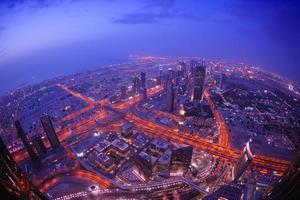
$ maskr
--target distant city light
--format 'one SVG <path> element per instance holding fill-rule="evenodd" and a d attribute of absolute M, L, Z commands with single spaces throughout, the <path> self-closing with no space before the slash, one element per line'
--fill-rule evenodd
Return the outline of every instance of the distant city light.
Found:
<path fill-rule="evenodd" d="M 77 154 L 78 157 L 83 157 L 84 156 L 84 152 L 80 152 L 78 153 Z"/>

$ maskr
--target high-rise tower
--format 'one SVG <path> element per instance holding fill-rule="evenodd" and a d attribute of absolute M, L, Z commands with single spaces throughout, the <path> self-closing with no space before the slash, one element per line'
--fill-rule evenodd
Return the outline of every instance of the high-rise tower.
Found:
<path fill-rule="evenodd" d="M 204 86 L 205 79 L 206 69 L 204 65 L 197 65 L 195 69 L 194 70 L 194 78 L 193 83 L 194 81 L 193 92 L 193 101 L 200 101 L 202 99 L 202 95 Z"/>
<path fill-rule="evenodd" d="M 51 118 L 49 115 L 44 115 L 46 116 L 41 117 L 41 122 L 45 132 L 46 132 L 47 135 L 50 143 L 52 147 L 52 148 L 56 148 L 60 147 L 60 143 L 55 131 L 55 130 L 52 123 Z"/>
<path fill-rule="evenodd" d="M 250 139 L 246 144 L 244 148 L 241 156 L 235 166 L 233 172 L 234 177 L 234 181 L 237 181 L 247 169 L 252 162 L 252 161 L 254 157 L 255 156 L 251 150 L 251 148 L 252 140 Z"/>
<path fill-rule="evenodd" d="M 138 94 L 140 91 L 141 86 L 139 77 L 138 76 L 134 76 L 133 81 L 133 92 L 136 94 Z"/>
<path fill-rule="evenodd" d="M 38 135 L 34 137 L 33 140 L 33 141 L 35 148 L 39 155 L 40 156 L 46 153 L 47 151 L 46 147 L 45 146 L 41 137 L 41 136 Z"/>
<path fill-rule="evenodd" d="M 19 121 L 17 121 L 19 120 L 15 121 L 15 124 L 19 138 L 21 139 L 24 146 L 33 162 L 35 166 L 36 167 L 40 167 L 41 165 L 41 163 L 38 156 L 35 152 L 28 140 L 24 131 Z"/>
<path fill-rule="evenodd" d="M 300 150 L 298 150 L 298 151 L 295 158 L 289 167 L 285 174 L 275 186 L 272 190 L 273 191 L 269 191 L 264 195 L 263 199 L 271 200 L 292 199 L 299 199 L 300 183 Z"/>
<path fill-rule="evenodd" d="M 171 80 L 167 86 L 166 100 L 167 110 L 168 112 L 172 112 L 174 111 L 175 103 L 175 93 L 174 84 Z"/>
<path fill-rule="evenodd" d="M 123 85 L 123 86 L 120 87 L 121 93 L 121 99 L 126 99 L 127 97 L 127 87 Z"/>
<path fill-rule="evenodd" d="M 1 195 L 3 199 L 8 199 L 8 200 L 12 199 L 27 200 L 41 200 L 48 199 L 31 184 L 25 174 L 21 172 L 21 171 L 14 160 L 13 159 L 1 138 L 0 139 L 0 160 L 1 158 L 0 167 L 0 181 Z"/>
<path fill-rule="evenodd" d="M 142 88 L 146 87 L 146 73 L 145 72 L 141 72 L 141 86 Z"/>

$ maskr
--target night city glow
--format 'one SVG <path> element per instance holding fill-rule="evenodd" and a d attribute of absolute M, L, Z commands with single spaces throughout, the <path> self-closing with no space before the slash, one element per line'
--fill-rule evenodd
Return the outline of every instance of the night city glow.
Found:
<path fill-rule="evenodd" d="M 93 199 L 106 200 L 118 199 L 243 200 L 266 200 L 299 199 L 300 183 L 300 75 L 300 2 L 295 0 L 285 1 L 261 1 L 229 0 L 211 1 L 155 0 L 1 0 L 0 5 L 0 186 L 2 199 L 51 200 Z"/>

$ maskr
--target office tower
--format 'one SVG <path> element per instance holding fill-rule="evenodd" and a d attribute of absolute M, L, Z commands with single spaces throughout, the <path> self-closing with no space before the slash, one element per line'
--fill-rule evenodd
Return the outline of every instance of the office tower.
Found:
<path fill-rule="evenodd" d="M 162 85 L 163 81 L 163 72 L 161 68 L 160 67 L 159 74 L 159 75 L 157 83 L 158 85 Z"/>
<path fill-rule="evenodd" d="M 223 75 L 224 74 L 220 73 L 218 74 L 217 75 L 217 80 L 216 78 L 218 88 L 221 90 L 223 86 Z"/>
<path fill-rule="evenodd" d="M 168 68 L 167 81 L 169 82 L 171 82 L 169 81 L 174 82 L 175 78 L 176 78 L 176 74 L 174 70 L 172 68 Z"/>
<path fill-rule="evenodd" d="M 35 136 L 33 139 L 33 141 L 35 148 L 39 155 L 40 156 L 46 153 L 47 151 L 46 147 L 45 146 L 41 137 L 39 136 Z"/>
<path fill-rule="evenodd" d="M 52 148 L 56 148 L 60 147 L 60 143 L 55 131 L 55 130 L 52 123 L 51 118 L 49 115 L 44 115 L 46 116 L 41 117 L 41 122 L 45 132 L 46 132 L 47 135 L 50 143 L 52 147 Z"/>
<path fill-rule="evenodd" d="M 254 157 L 254 155 L 252 151 L 251 150 L 252 140 L 250 139 L 246 144 L 244 148 L 241 156 L 235 166 L 233 172 L 234 177 L 234 181 L 237 181 L 247 169 L 250 165 L 251 164 Z"/>
<path fill-rule="evenodd" d="M 169 85 L 167 85 L 166 101 L 167 110 L 168 112 L 172 112 L 174 111 L 175 103 L 175 93 L 174 86 L 173 82 L 170 82 Z"/>
<path fill-rule="evenodd" d="M 141 86 L 142 88 L 146 87 L 146 73 L 145 72 L 141 72 Z"/>
<path fill-rule="evenodd" d="M 140 156 L 142 155 L 137 155 L 134 160 L 133 171 L 134 174 L 138 176 L 141 180 L 146 181 L 151 177 L 152 173 L 152 165 L 151 160 L 145 159 L 147 158 Z"/>
<path fill-rule="evenodd" d="M 206 69 L 204 65 L 197 65 L 195 69 L 194 70 L 194 81 L 193 79 L 194 84 L 192 97 L 193 101 L 198 101 L 202 100 L 202 95 L 204 86 L 205 78 Z"/>
<path fill-rule="evenodd" d="M 285 174 L 280 180 L 274 187 L 271 191 L 269 191 L 265 194 L 264 195 L 263 199 L 271 200 L 292 199 L 299 199 L 300 183 L 300 150 L 298 150 L 298 151 L 295 158 L 289 167 Z"/>
<path fill-rule="evenodd" d="M 144 86 L 142 89 L 143 101 L 144 103 L 147 102 L 147 90 Z"/>
<path fill-rule="evenodd" d="M 190 71 L 189 69 L 191 77 L 193 78 L 194 72 L 194 70 L 198 64 L 197 61 L 193 60 L 191 60 L 190 65 Z"/>
<path fill-rule="evenodd" d="M 31 145 L 30 144 L 22 127 L 19 121 L 17 121 L 19 120 L 15 121 L 15 126 L 17 130 L 18 136 L 22 141 L 23 144 L 29 155 L 32 160 L 35 167 L 40 167 L 41 165 L 41 163 L 38 156 L 35 152 Z"/>
<path fill-rule="evenodd" d="M 192 157 L 193 151 L 193 147 L 191 146 L 186 146 L 188 147 L 183 147 L 172 151 L 170 162 L 170 175 L 173 176 L 181 176 L 185 174 L 189 168 Z"/>
<path fill-rule="evenodd" d="M 164 87 L 165 91 L 167 91 L 169 87 L 170 84 L 173 83 L 174 83 L 176 77 L 176 73 L 175 72 L 172 68 L 168 68 L 168 72 L 165 77 L 164 83 Z"/>
<path fill-rule="evenodd" d="M 21 172 L 20 168 L 18 167 L 16 163 L 13 159 L 1 138 L 0 139 L 0 177 L 1 199 L 5 199 L 34 200 L 38 200 L 47 199 L 44 195 L 35 188 L 33 186 L 29 181 L 25 174 Z"/>
<path fill-rule="evenodd" d="M 182 71 L 177 71 L 176 75 L 175 84 L 176 86 L 180 86 L 179 85 L 183 78 L 183 76 L 181 72 Z"/>
<path fill-rule="evenodd" d="M 137 94 L 140 92 L 141 83 L 140 85 L 140 78 L 139 80 L 138 76 L 134 76 L 133 81 L 133 91 L 136 95 Z"/>
<path fill-rule="evenodd" d="M 127 87 L 125 86 L 121 86 L 120 91 L 121 89 L 121 99 L 126 99 L 127 97 Z"/>
<path fill-rule="evenodd" d="M 186 66 L 185 62 L 182 61 L 178 63 L 177 67 L 177 71 L 178 73 L 177 74 L 179 79 L 185 78 L 186 74 Z"/>

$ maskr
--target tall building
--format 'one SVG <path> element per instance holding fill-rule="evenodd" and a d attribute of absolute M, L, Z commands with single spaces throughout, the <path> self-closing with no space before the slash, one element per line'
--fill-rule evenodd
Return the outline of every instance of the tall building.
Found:
<path fill-rule="evenodd" d="M 177 76 L 179 80 L 183 78 L 185 78 L 186 74 L 186 66 L 185 62 L 182 61 L 178 63 L 177 68 Z"/>
<path fill-rule="evenodd" d="M 175 107 L 175 91 L 173 82 L 171 81 L 167 86 L 166 101 L 167 111 L 169 112 L 173 112 Z"/>
<path fill-rule="evenodd" d="M 144 103 L 147 102 L 147 97 L 148 99 L 147 94 L 147 88 L 145 87 L 143 87 L 142 90 L 143 101 Z"/>
<path fill-rule="evenodd" d="M 150 176 L 151 178 L 152 172 L 152 164 L 150 160 L 146 159 L 146 158 L 139 155 L 138 154 L 135 158 L 133 168 L 133 173 L 138 176 L 141 180 L 145 181 L 149 179 Z"/>
<path fill-rule="evenodd" d="M 127 97 L 127 87 L 126 86 L 122 86 L 120 87 L 121 93 L 121 99 L 126 99 Z"/>
<path fill-rule="evenodd" d="M 141 72 L 141 86 L 142 88 L 146 87 L 146 73 L 145 72 Z"/>
<path fill-rule="evenodd" d="M 39 155 L 40 156 L 46 153 L 47 151 L 46 147 L 45 146 L 41 137 L 39 136 L 35 136 L 33 139 L 33 141 L 35 148 Z"/>
<path fill-rule="evenodd" d="M 300 183 L 300 150 L 298 150 L 298 151 L 295 158 L 289 167 L 285 174 L 273 189 L 265 194 L 263 198 L 264 199 L 270 200 L 293 199 L 299 199 Z"/>
<path fill-rule="evenodd" d="M 193 95 L 193 101 L 198 101 L 202 100 L 202 96 L 204 85 L 205 79 L 206 69 L 204 65 L 197 65 L 195 69 L 194 70 L 194 76 L 193 80 L 194 84 L 193 88 L 193 92 L 192 97 Z"/>
<path fill-rule="evenodd" d="M 170 175 L 173 176 L 182 176 L 186 173 L 189 168 L 192 157 L 193 151 L 193 147 L 191 146 L 186 146 L 188 147 L 183 147 L 172 151 L 170 162 Z"/>
<path fill-rule="evenodd" d="M 17 130 L 18 136 L 22 141 L 23 144 L 29 155 L 32 160 L 35 167 L 40 167 L 41 165 L 41 164 L 40 160 L 38 156 L 35 152 L 28 140 L 24 131 L 19 121 L 17 121 L 19 120 L 15 121 L 15 126 Z"/>
<path fill-rule="evenodd" d="M 215 73 L 214 76 L 215 83 L 219 90 L 222 90 L 223 86 L 224 78 L 224 74 L 220 73 Z"/>
<path fill-rule="evenodd" d="M 157 83 L 158 85 L 162 85 L 163 81 L 162 78 L 163 80 L 163 72 L 161 68 L 160 67 L 159 74 L 159 75 Z"/>
<path fill-rule="evenodd" d="M 251 164 L 253 159 L 255 155 L 253 153 L 251 149 L 252 140 L 250 139 L 246 144 L 244 148 L 241 156 L 235 166 L 233 172 L 234 177 L 234 181 L 237 181 L 247 169 L 250 165 Z"/>
<path fill-rule="evenodd" d="M 138 76 L 134 76 L 133 81 L 133 91 L 136 95 L 137 94 L 140 92 L 141 83 L 140 85 L 140 80 Z"/>
<path fill-rule="evenodd" d="M 194 70 L 198 64 L 197 61 L 193 60 L 191 60 L 190 63 L 190 70 L 189 68 L 190 74 L 192 77 L 193 79 L 194 71 Z"/>
<path fill-rule="evenodd" d="M 0 167 L 0 179 L 1 199 L 5 199 L 10 200 L 14 199 L 25 200 L 40 200 L 47 199 L 46 197 L 31 184 L 25 174 L 21 172 L 20 168 L 18 167 L 16 163 L 13 159 L 1 138 L 0 139 L 0 160 L 1 158 Z"/>
<path fill-rule="evenodd" d="M 52 148 L 56 148 L 60 147 L 60 143 L 55 131 L 55 130 L 52 123 L 51 118 L 49 115 L 44 115 L 46 116 L 41 117 L 41 122 L 45 132 L 46 132 L 47 136 L 52 147 Z"/>

